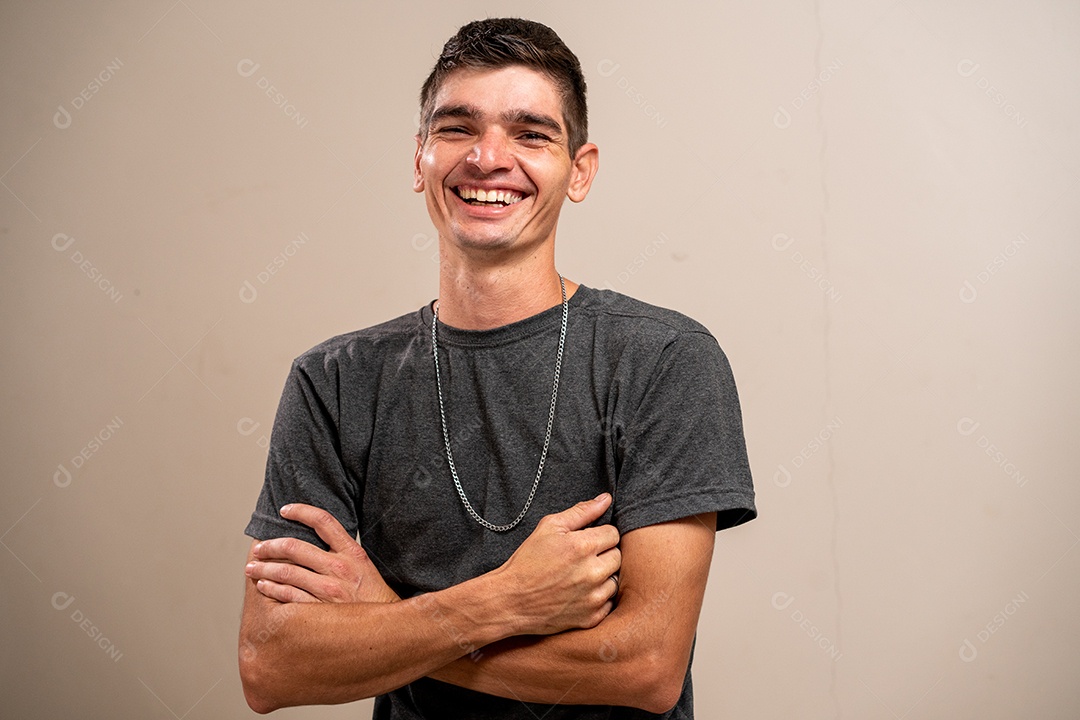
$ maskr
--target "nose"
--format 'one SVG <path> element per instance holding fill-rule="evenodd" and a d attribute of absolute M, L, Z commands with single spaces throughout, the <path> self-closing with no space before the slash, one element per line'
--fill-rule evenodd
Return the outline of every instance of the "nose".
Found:
<path fill-rule="evenodd" d="M 487 129 L 479 136 L 466 161 L 475 167 L 483 174 L 490 174 L 498 170 L 504 170 L 513 168 L 514 161 L 509 139 L 506 134 L 497 129 Z"/>

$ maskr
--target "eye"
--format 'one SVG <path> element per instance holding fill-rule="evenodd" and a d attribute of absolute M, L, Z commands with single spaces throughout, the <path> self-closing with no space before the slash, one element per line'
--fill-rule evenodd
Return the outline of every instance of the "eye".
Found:
<path fill-rule="evenodd" d="M 434 131 L 439 134 L 468 134 L 469 132 L 467 129 L 461 126 L 447 126 L 438 128 Z"/>
<path fill-rule="evenodd" d="M 529 131 L 522 133 L 520 137 L 527 142 L 536 143 L 543 143 L 550 142 L 550 138 L 542 133 L 533 131 Z"/>

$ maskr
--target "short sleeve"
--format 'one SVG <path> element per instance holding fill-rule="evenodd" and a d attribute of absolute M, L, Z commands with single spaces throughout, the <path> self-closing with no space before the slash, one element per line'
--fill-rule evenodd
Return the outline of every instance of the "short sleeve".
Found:
<path fill-rule="evenodd" d="M 282 518 L 279 513 L 280 507 L 292 503 L 305 503 L 330 511 L 353 537 L 358 529 L 358 483 L 344 467 L 335 416 L 337 409 L 335 382 L 325 364 L 309 361 L 306 366 L 298 360 L 293 363 L 282 394 L 272 431 L 263 488 L 245 533 L 254 538 L 294 537 L 327 548 L 313 530 L 305 525 Z"/>
<path fill-rule="evenodd" d="M 636 408 L 631 409 L 623 422 L 614 521 L 620 532 L 707 512 L 717 512 L 717 530 L 733 527 L 757 517 L 752 480 L 745 445 L 740 406 L 732 372 L 726 357 L 714 338 L 706 332 L 681 332 L 665 346 Z"/>

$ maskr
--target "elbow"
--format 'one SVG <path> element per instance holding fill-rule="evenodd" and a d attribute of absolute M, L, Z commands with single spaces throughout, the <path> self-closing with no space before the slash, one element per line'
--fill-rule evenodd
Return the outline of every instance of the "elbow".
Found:
<path fill-rule="evenodd" d="M 655 688 L 647 699 L 642 708 L 648 712 L 659 715 L 664 715 L 673 709 L 680 699 L 682 690 L 682 683 L 667 685 Z"/>
<path fill-rule="evenodd" d="M 650 713 L 662 715 L 673 709 L 677 704 L 683 693 L 687 667 L 685 663 L 681 666 L 670 657 L 658 652 L 651 652 L 642 657 L 642 666 L 638 677 L 644 681 L 637 684 L 641 692 L 638 707 Z"/>
<path fill-rule="evenodd" d="M 280 709 L 278 705 L 272 702 L 266 697 L 252 690 L 249 686 L 244 685 L 244 696 L 250 709 L 256 713 L 262 715 L 267 714 L 275 710 Z"/>
<path fill-rule="evenodd" d="M 266 714 L 280 708 L 267 691 L 266 684 L 260 678 L 262 671 L 256 667 L 252 667 L 257 663 L 248 663 L 241 659 L 240 672 L 244 697 L 250 709 L 259 714 Z"/>
<path fill-rule="evenodd" d="M 273 689 L 276 685 L 269 668 L 264 659 L 260 659 L 258 650 L 251 642 L 242 640 L 239 655 L 239 669 L 244 697 L 250 709 L 259 714 L 266 714 L 286 706 L 273 694 Z"/>

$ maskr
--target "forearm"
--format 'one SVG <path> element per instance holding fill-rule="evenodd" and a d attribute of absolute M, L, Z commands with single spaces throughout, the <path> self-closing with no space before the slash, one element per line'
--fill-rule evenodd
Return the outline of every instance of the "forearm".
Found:
<path fill-rule="evenodd" d="M 606 494 L 541 519 L 534 531 L 503 565 L 488 573 L 440 591 L 405 600 L 396 600 L 360 547 L 328 513 L 312 506 L 288 505 L 281 512 L 315 528 L 332 552 L 286 537 L 253 542 L 245 569 L 248 581 L 240 639 L 240 665 L 245 694 L 252 708 L 264 712 L 289 705 L 345 702 L 388 692 L 426 675 L 476 649 L 516 635 L 557 633 L 572 627 L 595 627 L 611 610 L 611 574 L 619 569 L 618 532 L 611 526 L 588 527 L 610 504 L 611 496 Z"/>
<path fill-rule="evenodd" d="M 622 536 L 623 560 L 620 573 L 622 588 L 618 606 L 602 622 L 588 630 L 575 630 L 540 638 L 512 638 L 482 649 L 479 659 L 458 659 L 431 676 L 453 684 L 499 696 L 545 703 L 599 704 L 633 706 L 654 713 L 664 713 L 678 702 L 683 686 L 712 556 L 715 528 L 712 512 L 634 530 Z"/>
<path fill-rule="evenodd" d="M 668 639 L 679 635 L 669 633 L 660 613 L 667 598 L 666 593 L 658 593 L 650 600 L 640 597 L 624 597 L 620 605 L 598 626 L 585 630 L 570 630 L 556 635 L 513 637 L 483 648 L 480 653 L 470 657 L 462 657 L 431 673 L 433 678 L 482 692 L 536 703 L 617 705 L 637 707 L 652 712 L 664 712 L 678 699 L 689 658 L 689 650 Z"/>
<path fill-rule="evenodd" d="M 446 590 L 395 603 L 278 603 L 261 596 L 250 582 L 241 630 L 240 664 L 245 693 L 252 708 L 262 713 L 292 705 L 342 703 L 381 694 L 402 686 L 469 652 L 471 643 L 477 647 L 506 638 L 518 630 L 492 599 L 491 580 L 485 576 Z"/>

